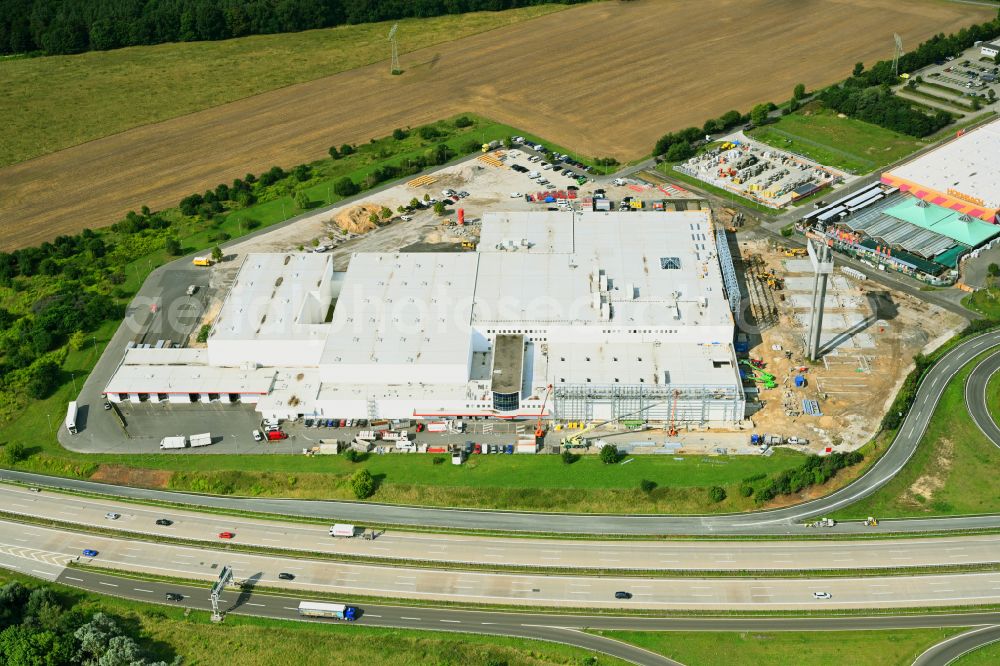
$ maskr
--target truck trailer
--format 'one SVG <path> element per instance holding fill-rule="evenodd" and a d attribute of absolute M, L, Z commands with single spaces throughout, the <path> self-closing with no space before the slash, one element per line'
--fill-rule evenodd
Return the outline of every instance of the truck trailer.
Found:
<path fill-rule="evenodd" d="M 187 438 L 184 436 L 169 436 L 162 439 L 160 445 L 160 449 L 181 449 L 187 447 Z"/>
<path fill-rule="evenodd" d="M 212 438 L 210 433 L 203 433 L 190 436 L 190 447 L 197 447 L 206 446 L 212 444 Z"/>
<path fill-rule="evenodd" d="M 330 536 L 339 537 L 351 538 L 355 536 L 355 526 L 351 524 L 334 524 L 329 531 Z"/>
<path fill-rule="evenodd" d="M 77 401 L 71 401 L 68 405 L 67 413 L 65 423 L 68 432 L 75 435 L 78 432 L 76 422 L 78 410 Z"/>

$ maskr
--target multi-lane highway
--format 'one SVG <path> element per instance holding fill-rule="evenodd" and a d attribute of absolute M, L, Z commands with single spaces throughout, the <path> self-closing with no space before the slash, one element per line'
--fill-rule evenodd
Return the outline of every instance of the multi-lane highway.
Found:
<path fill-rule="evenodd" d="M 0 505 L 6 512 L 70 523 L 84 528 L 90 526 L 113 529 L 134 537 L 153 535 L 218 544 L 220 531 L 234 532 L 233 542 L 249 546 L 374 559 L 412 560 L 416 562 L 495 566 L 658 571 L 763 571 L 888 569 L 910 567 L 969 565 L 1000 562 L 1000 534 L 944 538 L 840 540 L 680 541 L 577 540 L 472 536 L 457 534 L 430 534 L 388 530 L 373 540 L 331 538 L 328 526 L 220 515 L 49 492 L 32 492 L 21 486 L 0 486 Z M 171 520 L 171 525 L 156 525 L 161 518 Z M 109 511 L 120 517 L 108 518 Z"/>
<path fill-rule="evenodd" d="M 925 607 L 991 604 L 1000 604 L 1000 573 L 994 571 L 911 576 L 776 578 L 732 577 L 647 577 L 622 575 L 588 576 L 568 572 L 561 575 L 527 574 L 360 564 L 225 551 L 79 533 L 0 520 L 0 553 L 23 560 L 23 564 L 46 563 L 56 566 L 78 559 L 94 566 L 180 578 L 213 579 L 224 564 L 232 566 L 237 577 L 272 586 L 375 597 L 420 599 L 425 601 L 503 604 L 574 608 L 613 608 L 733 610 L 806 610 Z M 280 581 L 278 574 L 284 572 L 295 575 L 293 581 Z M 633 596 L 625 602 L 614 596 L 620 590 Z M 99 552 L 95 557 L 80 556 L 85 548 Z"/>
<path fill-rule="evenodd" d="M 427 508 L 352 502 L 210 496 L 118 486 L 11 471 L 0 472 L 0 477 L 35 484 L 46 484 L 68 489 L 234 510 L 246 510 L 285 515 L 321 517 L 346 522 L 419 526 L 423 527 L 558 533 L 563 534 L 669 534 L 702 535 L 723 534 L 802 534 L 798 521 L 840 509 L 873 493 L 894 477 L 912 456 L 927 427 L 942 393 L 952 377 L 979 354 L 1000 344 L 1000 331 L 991 331 L 965 340 L 942 357 L 929 371 L 921 384 L 913 405 L 891 447 L 863 476 L 844 488 L 826 497 L 790 507 L 764 512 L 715 516 L 619 516 L 539 513 Z M 911 532 L 985 528 L 1000 528 L 1000 515 L 883 521 L 883 530 Z M 850 523 L 837 526 L 837 531 L 867 531 L 863 525 Z"/>

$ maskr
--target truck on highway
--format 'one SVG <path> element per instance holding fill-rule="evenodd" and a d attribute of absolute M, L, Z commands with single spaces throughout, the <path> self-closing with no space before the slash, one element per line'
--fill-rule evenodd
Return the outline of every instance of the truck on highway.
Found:
<path fill-rule="evenodd" d="M 298 610 L 299 616 L 329 618 L 348 621 L 355 621 L 359 615 L 359 610 L 354 607 L 342 604 L 338 604 L 315 602 L 304 601 L 299 603 Z"/>
<path fill-rule="evenodd" d="M 159 449 L 181 449 L 187 447 L 187 438 L 184 436 L 170 436 L 162 438 Z"/>
<path fill-rule="evenodd" d="M 68 405 L 65 423 L 68 432 L 75 435 L 78 432 L 76 422 L 78 410 L 77 401 L 71 401 Z"/>
<path fill-rule="evenodd" d="M 351 524 L 334 524 L 329 530 L 329 536 L 351 538 L 355 536 L 355 526 Z"/>
<path fill-rule="evenodd" d="M 190 436 L 190 447 L 197 447 L 206 446 L 212 444 L 212 438 L 210 433 L 203 433 Z"/>

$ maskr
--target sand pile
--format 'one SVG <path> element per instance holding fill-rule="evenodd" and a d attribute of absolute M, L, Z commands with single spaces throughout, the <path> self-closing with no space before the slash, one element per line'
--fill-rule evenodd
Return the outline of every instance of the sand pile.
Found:
<path fill-rule="evenodd" d="M 377 227 L 370 219 L 371 215 L 380 211 L 380 207 L 370 204 L 362 204 L 350 208 L 336 215 L 332 220 L 342 231 L 357 234 L 363 234 Z"/>

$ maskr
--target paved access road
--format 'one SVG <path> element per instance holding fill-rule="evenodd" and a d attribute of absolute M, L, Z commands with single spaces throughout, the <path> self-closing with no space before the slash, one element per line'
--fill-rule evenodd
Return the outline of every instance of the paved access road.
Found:
<path fill-rule="evenodd" d="M 988 357 L 976 367 L 967 379 L 965 397 L 967 407 L 973 420 L 988 439 L 989 439 L 1000 449 L 1000 428 L 990 411 L 987 401 L 987 386 L 991 378 L 1000 371 L 1000 351 Z"/>
<path fill-rule="evenodd" d="M 913 662 L 913 666 L 946 666 L 967 653 L 989 644 L 1000 641 L 1000 626 L 994 625 L 977 627 L 936 644 L 924 652 Z"/>
<path fill-rule="evenodd" d="M 697 535 L 732 534 L 802 534 L 803 528 L 796 521 L 823 515 L 851 504 L 873 493 L 897 474 L 914 453 L 948 381 L 964 366 L 982 352 L 1000 344 L 1000 331 L 993 331 L 969 338 L 956 346 L 934 365 L 922 382 L 913 405 L 891 447 L 867 473 L 851 484 L 827 497 L 791 507 L 764 512 L 715 516 L 622 516 L 538 513 L 426 508 L 337 501 L 223 497 L 125 487 L 11 471 L 0 471 L 0 477 L 32 484 L 46 484 L 68 489 L 234 510 L 245 510 L 284 515 L 321 517 L 342 522 L 449 528 L 576 534 L 674 534 Z M 1000 527 L 1000 516 L 970 516 L 965 517 L 894 520 L 883 521 L 880 530 L 915 532 Z M 857 522 L 837 525 L 833 532 L 861 532 L 870 530 Z"/>
<path fill-rule="evenodd" d="M 1000 535 L 989 535 L 899 540 L 721 541 L 609 541 L 481 537 L 463 535 L 407 533 L 389 529 L 374 540 L 330 538 L 328 526 L 238 517 L 46 492 L 32 492 L 22 486 L 0 486 L 0 504 L 7 512 L 123 531 L 123 536 L 161 535 L 218 544 L 218 532 L 235 532 L 234 543 L 339 555 L 450 563 L 578 569 L 692 571 L 871 569 L 965 564 L 1000 563 Z M 168 526 L 157 525 L 156 520 L 166 518 L 174 523 Z M 116 519 L 107 518 L 109 511 L 121 515 Z"/>
<path fill-rule="evenodd" d="M 612 655 L 635 663 L 656 666 L 675 662 L 632 646 L 583 633 L 581 629 L 651 631 L 752 631 L 763 632 L 786 631 L 851 631 L 973 626 L 985 631 L 1000 624 L 1000 613 L 938 614 L 893 616 L 803 617 L 637 617 L 606 615 L 556 615 L 525 612 L 481 611 L 362 603 L 360 625 L 503 635 L 561 642 Z M 58 582 L 69 586 L 141 601 L 183 606 L 204 610 L 210 609 L 207 589 L 176 584 L 132 580 L 91 570 L 69 569 L 58 575 Z M 234 590 L 225 594 L 220 607 L 224 612 L 284 619 L 300 619 L 296 611 L 300 599 L 292 593 L 278 595 Z M 180 602 L 165 602 L 165 592 L 181 593 L 185 598 Z M 918 662 L 922 666 L 928 666 L 947 663 L 938 659 Z M 328 601 L 341 601 L 337 596 L 331 596 Z"/>
<path fill-rule="evenodd" d="M 38 562 L 56 565 L 78 558 L 95 566 L 181 578 L 214 579 L 223 565 L 231 565 L 237 578 L 268 585 L 344 594 L 432 601 L 611 609 L 625 607 L 655 610 L 688 609 L 717 610 L 803 610 L 891 608 L 1000 604 L 1000 572 L 881 577 L 792 579 L 740 577 L 688 578 L 656 578 L 633 576 L 538 575 L 344 563 L 225 551 L 222 539 L 214 549 L 182 546 L 63 531 L 59 529 L 30 526 L 31 535 L 24 534 L 26 525 L 0 520 L 0 553 L 23 559 L 27 565 Z M 617 590 L 633 594 L 628 601 L 615 599 Z M 284 572 L 294 574 L 294 581 L 281 581 L 277 574 Z M 94 558 L 81 556 L 84 548 L 99 552 Z M 830 599 L 816 599 L 813 593 L 830 593 Z"/>

